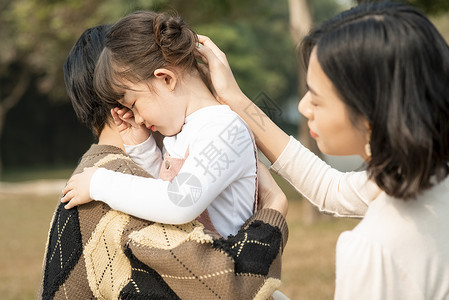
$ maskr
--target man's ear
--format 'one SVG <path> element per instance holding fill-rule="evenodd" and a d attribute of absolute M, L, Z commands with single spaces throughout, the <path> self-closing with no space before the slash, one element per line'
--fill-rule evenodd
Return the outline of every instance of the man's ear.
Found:
<path fill-rule="evenodd" d="M 160 79 L 162 79 L 163 84 L 170 90 L 168 91 L 172 91 L 175 89 L 177 82 L 177 75 L 172 71 L 168 69 L 162 68 L 154 70 L 154 74 L 155 78 Z"/>

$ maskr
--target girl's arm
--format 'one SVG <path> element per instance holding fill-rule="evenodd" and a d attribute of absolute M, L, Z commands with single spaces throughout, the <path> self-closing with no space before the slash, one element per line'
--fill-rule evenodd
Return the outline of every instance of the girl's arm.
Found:
<path fill-rule="evenodd" d="M 249 133 L 243 123 L 239 124 L 240 131 L 245 130 L 246 134 L 242 140 L 249 141 L 240 145 L 239 151 L 234 151 L 217 133 L 222 132 L 225 127 L 206 126 L 197 134 L 198 138 L 189 147 L 189 155 L 179 173 L 171 182 L 150 178 L 145 178 L 112 171 L 101 168 L 96 170 L 91 168 L 71 178 L 63 192 L 64 196 L 60 202 L 69 202 L 66 206 L 67 210 L 74 206 L 88 202 L 91 198 L 105 202 L 112 208 L 140 218 L 157 222 L 173 224 L 182 224 L 197 218 L 221 192 L 237 179 L 250 173 L 255 174 L 256 165 L 253 145 Z M 245 191 L 239 191 L 245 195 Z M 253 192 L 248 193 L 253 196 Z"/>
<path fill-rule="evenodd" d="M 140 166 L 147 172 L 153 176 L 154 178 L 158 178 L 159 174 L 160 167 L 162 163 L 162 154 L 156 143 L 156 141 L 152 133 L 149 138 L 144 142 L 140 144 L 136 145 L 124 145 L 126 153 L 130 156 L 132 160 Z"/>

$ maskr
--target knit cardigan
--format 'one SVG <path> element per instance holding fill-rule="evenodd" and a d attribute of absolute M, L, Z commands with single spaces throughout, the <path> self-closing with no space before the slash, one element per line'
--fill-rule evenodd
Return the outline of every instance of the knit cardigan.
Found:
<path fill-rule="evenodd" d="M 280 285 L 281 263 L 281 256 L 288 237 L 288 229 L 284 218 L 278 211 L 263 208 L 250 218 L 236 235 L 224 239 L 204 229 L 203 225 L 196 221 L 181 225 L 166 225 L 142 220 L 111 209 L 105 204 L 99 201 L 93 201 L 87 204 L 67 210 L 59 201 L 50 226 L 44 260 L 42 281 L 38 293 L 38 298 L 45 299 L 270 299 L 272 294 Z M 86 167 L 97 166 L 120 172 L 146 177 L 150 176 L 130 159 L 121 149 L 112 146 L 92 145 L 82 158 L 74 173 L 80 173 Z"/>

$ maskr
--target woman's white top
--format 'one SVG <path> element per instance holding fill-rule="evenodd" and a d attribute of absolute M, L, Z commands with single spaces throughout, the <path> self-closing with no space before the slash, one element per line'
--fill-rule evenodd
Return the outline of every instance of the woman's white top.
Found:
<path fill-rule="evenodd" d="M 371 181 L 367 179 L 366 172 L 340 172 L 332 168 L 291 137 L 289 143 L 277 161 L 273 164 L 272 169 L 285 178 L 312 203 L 322 211 L 338 216 L 356 217 L 365 215 L 362 221 L 351 231 L 343 232 L 338 239 L 336 254 L 336 282 L 335 299 L 449 299 L 449 178 L 421 194 L 417 199 L 405 201 L 393 198 L 385 194 Z"/>
<path fill-rule="evenodd" d="M 181 224 L 194 220 L 207 208 L 211 220 L 218 232 L 225 237 L 231 234 L 236 234 L 245 221 L 253 214 L 256 184 L 256 161 L 254 145 L 248 128 L 238 115 L 225 105 L 217 105 L 200 109 L 186 117 L 182 130 L 177 135 L 164 138 L 164 151 L 174 158 L 184 158 L 188 148 L 188 155 L 179 173 L 171 182 L 158 179 L 146 178 L 110 171 L 102 168 L 96 171 L 91 179 L 90 192 L 92 199 L 100 200 L 106 203 L 112 208 L 140 218 L 162 223 Z M 132 147 L 126 147 L 131 157 L 156 178 L 163 163 L 161 154 L 151 136 L 145 143 Z"/>

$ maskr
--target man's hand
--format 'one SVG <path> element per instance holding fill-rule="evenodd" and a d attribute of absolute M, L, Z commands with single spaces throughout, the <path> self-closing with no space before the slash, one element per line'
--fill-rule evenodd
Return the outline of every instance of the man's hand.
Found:
<path fill-rule="evenodd" d="M 288 209 L 288 205 L 287 198 L 270 173 L 268 169 L 263 163 L 259 161 L 258 168 L 258 177 L 259 181 L 258 186 L 259 208 L 269 208 L 277 210 L 285 217 L 287 214 Z"/>
<path fill-rule="evenodd" d="M 116 107 L 111 110 L 111 114 L 113 118 L 114 122 L 118 129 L 122 138 L 124 144 L 129 145 L 137 145 L 142 143 L 147 140 L 151 133 L 150 130 L 145 127 L 144 124 L 137 124 L 134 118 L 133 112 L 127 108 L 123 107 Z"/>
<path fill-rule="evenodd" d="M 90 202 L 92 200 L 90 197 L 90 182 L 92 177 L 94 173 L 99 167 L 91 167 L 89 168 L 85 168 L 83 172 L 79 174 L 75 175 L 70 178 L 62 192 L 63 196 L 60 201 L 63 203 L 69 202 L 64 206 L 67 209 L 71 209 L 72 207 Z"/>

